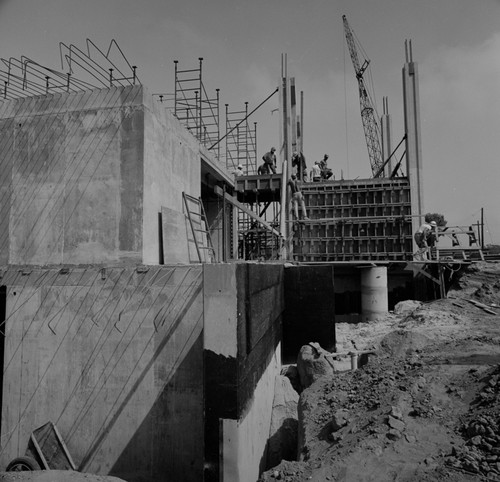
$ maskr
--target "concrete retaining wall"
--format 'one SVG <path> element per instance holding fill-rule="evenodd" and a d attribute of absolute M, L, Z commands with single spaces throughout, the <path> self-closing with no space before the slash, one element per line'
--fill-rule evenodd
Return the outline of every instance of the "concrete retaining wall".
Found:
<path fill-rule="evenodd" d="M 3 270 L 0 305 L 5 301 L 2 414 L 0 429 L 0 466 L 4 468 L 11 459 L 24 454 L 32 431 L 50 420 L 56 424 L 79 470 L 120 476 L 129 481 L 255 481 L 265 466 L 275 379 L 281 368 L 281 325 L 284 306 L 283 283 L 283 266 L 240 263 L 181 266 L 93 268 L 65 266 L 60 268 L 10 267 Z"/>
<path fill-rule="evenodd" d="M 275 378 L 280 372 L 281 362 L 281 325 L 284 306 L 283 284 L 283 266 L 243 263 L 231 264 L 206 265 L 204 270 L 205 300 L 205 411 L 206 415 L 205 458 L 208 469 L 205 475 L 207 481 L 254 482 L 265 467 L 267 441 L 269 437 Z M 219 450 L 219 436 L 223 442 Z"/>
<path fill-rule="evenodd" d="M 203 463 L 203 289 L 201 266 L 152 267 L 144 271 L 131 268 L 97 269 L 70 268 L 67 272 L 53 269 L 10 268 L 3 273 L 2 283 L 7 287 L 0 465 L 4 467 L 13 458 L 24 454 L 31 431 L 50 420 L 58 427 L 80 471 L 122 475 L 127 480 L 169 480 L 202 481 Z"/>

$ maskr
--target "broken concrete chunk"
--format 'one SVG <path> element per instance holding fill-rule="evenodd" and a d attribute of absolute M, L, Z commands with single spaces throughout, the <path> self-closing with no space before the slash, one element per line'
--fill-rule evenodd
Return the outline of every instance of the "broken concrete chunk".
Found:
<path fill-rule="evenodd" d="M 422 306 L 423 303 L 419 301 L 413 300 L 406 300 L 400 302 L 395 305 L 394 312 L 396 314 L 400 314 L 409 312 L 414 310 Z"/>
<path fill-rule="evenodd" d="M 309 387 L 314 381 L 324 376 L 333 376 L 334 370 L 331 361 L 325 357 L 326 351 L 321 349 L 319 346 L 312 346 L 311 344 L 302 346 L 297 361 L 297 366 L 302 387 L 305 388 Z"/>
<path fill-rule="evenodd" d="M 343 427 L 347 425 L 348 421 L 348 412 L 344 410 L 337 410 L 334 414 L 330 423 L 330 427 L 333 432 L 335 432 L 339 430 Z"/>
<path fill-rule="evenodd" d="M 389 416 L 388 419 L 388 425 L 392 428 L 397 430 L 401 432 L 404 430 L 405 426 L 404 422 L 391 416 Z"/>
<path fill-rule="evenodd" d="M 401 438 L 402 436 L 401 432 L 395 429 L 391 429 L 387 432 L 386 436 L 391 440 L 397 440 Z"/>
<path fill-rule="evenodd" d="M 400 408 L 392 405 L 390 415 L 395 418 L 402 420 L 403 416 L 402 412 Z"/>

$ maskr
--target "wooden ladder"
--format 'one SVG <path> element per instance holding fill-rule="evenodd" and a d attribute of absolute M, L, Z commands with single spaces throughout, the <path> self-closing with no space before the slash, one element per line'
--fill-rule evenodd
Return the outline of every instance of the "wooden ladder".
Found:
<path fill-rule="evenodd" d="M 209 229 L 206 215 L 201 198 L 196 198 L 184 192 L 182 192 L 183 200 L 187 216 L 193 237 L 193 241 L 195 245 L 198 257 L 200 262 L 216 262 L 216 253 L 212 241 Z"/>

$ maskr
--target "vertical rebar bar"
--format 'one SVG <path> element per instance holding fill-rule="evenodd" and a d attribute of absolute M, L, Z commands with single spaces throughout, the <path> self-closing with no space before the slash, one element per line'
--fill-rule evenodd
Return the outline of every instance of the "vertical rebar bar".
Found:
<path fill-rule="evenodd" d="M 220 89 L 218 88 L 217 87 L 216 91 L 217 111 L 216 109 L 217 121 L 217 139 L 220 139 L 220 110 L 219 112 L 220 106 Z M 218 144 L 217 149 L 217 157 L 220 161 L 220 144 Z"/>
<path fill-rule="evenodd" d="M 257 122 L 254 122 L 254 166 L 255 172 L 258 168 L 257 157 Z"/>
<path fill-rule="evenodd" d="M 245 168 L 245 172 L 248 172 L 248 164 L 249 166 L 248 159 L 248 119 L 247 121 L 248 115 L 248 101 L 244 101 L 245 107 L 245 111 L 244 142 L 245 146 L 244 148 Z"/>
<path fill-rule="evenodd" d="M 174 114 L 177 118 L 177 94 L 178 74 L 178 60 L 174 60 L 175 80 L 174 99 Z"/>
<path fill-rule="evenodd" d="M 203 58 L 199 56 L 199 89 L 200 95 L 197 106 L 198 110 L 198 115 L 199 133 L 199 137 L 197 138 L 201 139 L 202 114 L 202 98 L 203 92 L 202 71 L 202 66 Z"/>

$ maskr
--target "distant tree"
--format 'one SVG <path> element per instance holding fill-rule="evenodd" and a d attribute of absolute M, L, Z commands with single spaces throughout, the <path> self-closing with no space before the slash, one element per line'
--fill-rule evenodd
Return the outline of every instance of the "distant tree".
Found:
<path fill-rule="evenodd" d="M 443 214 L 435 213 L 426 213 L 425 216 L 425 221 L 428 222 L 432 221 L 436 221 L 437 225 L 441 227 L 445 227 L 447 224 L 447 219 L 446 221 Z"/>

